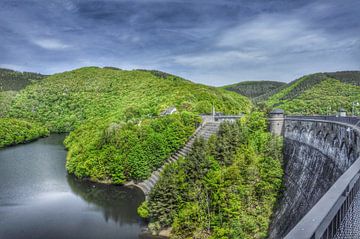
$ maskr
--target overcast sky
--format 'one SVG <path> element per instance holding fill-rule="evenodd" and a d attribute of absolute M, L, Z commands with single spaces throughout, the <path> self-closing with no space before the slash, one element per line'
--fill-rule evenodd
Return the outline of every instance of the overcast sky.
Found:
<path fill-rule="evenodd" d="M 239 0 L 235 1 L 217 0 L 194 0 L 188 1 L 166 0 L 98 0 L 0 0 L 0 67 L 24 71 L 33 71 L 49 74 L 91 65 L 102 66 L 113 66 L 125 69 L 156 69 L 179 75 L 190 80 L 211 85 L 223 85 L 248 80 L 267 80 L 290 81 L 305 74 L 317 72 L 360 69 L 360 0 Z"/>

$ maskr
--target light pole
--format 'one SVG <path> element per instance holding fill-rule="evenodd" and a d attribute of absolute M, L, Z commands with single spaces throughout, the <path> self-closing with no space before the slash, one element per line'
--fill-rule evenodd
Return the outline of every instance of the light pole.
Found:
<path fill-rule="evenodd" d="M 355 106 L 359 106 L 359 102 L 355 101 L 353 102 L 352 103 L 352 115 L 355 116 Z"/>
<path fill-rule="evenodd" d="M 330 115 L 331 115 L 331 107 L 330 105 L 327 109 L 327 114 Z"/>

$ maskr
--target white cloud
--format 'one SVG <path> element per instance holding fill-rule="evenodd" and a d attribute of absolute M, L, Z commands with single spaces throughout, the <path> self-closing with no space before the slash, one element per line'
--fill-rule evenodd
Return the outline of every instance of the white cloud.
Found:
<path fill-rule="evenodd" d="M 206 53 L 202 54 L 198 54 L 182 55 L 175 57 L 175 63 L 188 66 L 197 67 L 229 66 L 229 65 L 240 62 L 257 62 L 268 59 L 267 57 L 259 52 L 248 52 L 236 51 L 230 50 L 232 51 L 222 51 Z"/>
<path fill-rule="evenodd" d="M 220 36 L 216 45 L 219 47 L 225 47 L 235 49 L 241 49 L 245 48 L 259 50 L 266 53 L 269 56 L 281 53 L 291 53 L 308 52 L 333 50 L 338 48 L 351 47 L 355 45 L 358 39 L 350 38 L 345 38 L 332 34 L 330 34 L 319 28 L 314 28 L 304 20 L 290 16 L 285 15 L 262 15 L 249 22 L 240 25 L 226 31 Z"/>
<path fill-rule="evenodd" d="M 232 67 L 235 70 L 234 66 L 242 66 L 242 69 L 250 67 L 254 70 L 254 67 L 261 69 L 265 65 L 283 64 L 287 65 L 290 59 L 293 63 L 299 60 L 310 56 L 314 53 L 324 55 L 330 52 L 337 51 L 342 51 L 355 48 L 359 45 L 359 39 L 341 35 L 331 34 L 320 28 L 316 28 L 313 24 L 308 23 L 304 20 L 294 16 L 273 14 L 271 15 L 261 15 L 250 21 L 231 28 L 222 32 L 215 40 L 211 49 L 204 52 L 195 53 L 184 55 L 180 55 L 174 58 L 174 63 L 190 67 L 199 67 L 223 69 Z"/>
<path fill-rule="evenodd" d="M 60 41 L 60 40 L 48 38 L 42 38 L 38 39 L 34 39 L 32 42 L 36 45 L 45 49 L 50 50 L 60 50 L 65 49 L 70 47 L 70 45 L 68 45 Z"/>

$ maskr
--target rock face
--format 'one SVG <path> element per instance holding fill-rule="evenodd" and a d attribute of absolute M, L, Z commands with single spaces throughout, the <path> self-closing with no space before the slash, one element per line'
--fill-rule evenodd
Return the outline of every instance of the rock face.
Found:
<path fill-rule="evenodd" d="M 340 123 L 320 121 L 295 119 L 286 119 L 284 131 L 284 158 L 285 174 L 284 183 L 285 189 L 279 203 L 273 218 L 269 238 L 283 238 L 292 228 L 317 202 L 333 184 L 349 167 L 359 156 L 359 146 L 360 140 L 359 135 L 348 126 Z"/>

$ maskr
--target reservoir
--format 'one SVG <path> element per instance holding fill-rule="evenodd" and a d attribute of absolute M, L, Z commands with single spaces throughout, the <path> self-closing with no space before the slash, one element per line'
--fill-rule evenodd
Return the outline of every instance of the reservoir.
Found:
<path fill-rule="evenodd" d="M 73 176 L 67 174 L 65 167 L 66 151 L 62 143 L 66 135 L 53 135 L 31 143 L 10 147 L 0 150 L 0 239 L 35 238 L 39 239 L 66 238 L 120 238 L 126 239 L 139 238 L 142 229 L 145 225 L 141 218 L 137 215 L 137 208 L 144 199 L 144 195 L 139 189 L 105 185 L 78 180 Z"/>

